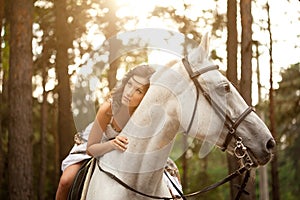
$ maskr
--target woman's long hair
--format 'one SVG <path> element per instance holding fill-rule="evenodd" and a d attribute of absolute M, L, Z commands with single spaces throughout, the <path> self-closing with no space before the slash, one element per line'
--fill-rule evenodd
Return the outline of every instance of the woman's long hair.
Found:
<path fill-rule="evenodd" d="M 135 75 L 141 77 L 146 78 L 149 82 L 150 85 L 150 79 L 152 75 L 155 71 L 156 70 L 148 65 L 138 65 L 130 70 L 124 77 L 121 82 L 121 84 L 117 87 L 114 88 L 111 95 L 112 97 L 112 113 L 114 116 L 117 112 L 118 114 L 119 108 L 120 108 L 122 103 L 121 100 L 124 89 L 125 86 L 130 78 Z"/>

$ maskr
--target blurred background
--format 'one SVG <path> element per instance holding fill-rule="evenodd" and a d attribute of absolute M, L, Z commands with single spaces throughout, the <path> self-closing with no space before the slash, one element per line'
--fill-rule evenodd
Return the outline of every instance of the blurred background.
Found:
<path fill-rule="evenodd" d="M 277 148 L 272 162 L 254 171 L 246 189 L 252 194 L 241 199 L 276 199 L 295 200 L 300 198 L 300 165 L 299 161 L 300 143 L 300 22 L 300 3 L 296 0 L 205 0 L 200 1 L 184 0 L 167 0 L 163 1 L 129 0 L 36 0 L 32 1 L 20 0 L 0 0 L 0 25 L 1 29 L 0 68 L 0 199 L 54 199 L 58 182 L 61 174 L 60 166 L 61 162 L 69 152 L 74 143 L 74 133 L 81 131 L 94 119 L 96 110 L 105 97 L 131 67 L 141 63 L 163 65 L 179 56 L 172 52 L 147 48 L 151 43 L 151 36 L 148 42 L 140 39 L 146 36 L 125 37 L 127 32 L 150 29 L 170 30 L 170 34 L 161 34 L 159 39 L 176 48 L 181 45 L 172 33 L 177 32 L 196 42 L 200 42 L 203 33 L 211 32 L 211 58 L 238 89 L 248 104 L 254 106 L 257 112 L 266 123 L 277 142 Z M 194 192 L 223 178 L 238 167 L 232 157 L 216 148 L 205 158 L 199 158 L 200 142 L 179 134 L 176 140 L 176 144 L 170 155 L 179 167 L 184 193 Z M 240 180 L 229 183 L 194 199 L 233 199 L 237 190 L 235 186 Z M 124 45 L 132 48 L 121 53 L 116 50 L 124 50 Z M 186 51 L 182 48 L 180 54 L 184 55 Z"/>

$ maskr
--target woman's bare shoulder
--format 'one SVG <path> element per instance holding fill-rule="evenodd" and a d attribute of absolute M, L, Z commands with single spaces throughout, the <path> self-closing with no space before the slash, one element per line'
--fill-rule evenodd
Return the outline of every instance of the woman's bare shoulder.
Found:
<path fill-rule="evenodd" d="M 100 107 L 97 114 L 98 117 L 110 119 L 112 115 L 112 113 L 111 102 L 109 101 L 105 101 Z"/>

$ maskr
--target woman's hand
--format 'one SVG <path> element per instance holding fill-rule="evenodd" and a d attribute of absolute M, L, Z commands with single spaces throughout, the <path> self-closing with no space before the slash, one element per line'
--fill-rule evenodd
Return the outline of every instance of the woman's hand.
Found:
<path fill-rule="evenodd" d="M 118 136 L 120 135 L 116 136 L 116 138 L 110 141 L 112 145 L 115 150 L 123 151 L 123 152 L 127 149 L 128 139 L 126 137 L 122 136 Z"/>

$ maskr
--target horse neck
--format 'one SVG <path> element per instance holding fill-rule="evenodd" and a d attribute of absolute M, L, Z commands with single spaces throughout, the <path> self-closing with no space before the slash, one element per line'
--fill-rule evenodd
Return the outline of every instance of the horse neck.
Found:
<path fill-rule="evenodd" d="M 163 105 L 154 104 L 153 102 L 155 98 L 145 96 L 143 101 L 128 122 L 123 130 L 120 134 L 128 137 L 129 144 L 127 149 L 125 152 L 113 151 L 106 154 L 101 158 L 101 164 L 108 170 L 114 174 L 117 174 L 122 180 L 126 180 L 140 187 L 140 185 L 149 185 L 149 183 L 156 185 L 161 184 L 163 172 L 166 162 L 172 147 L 175 135 L 176 135 L 179 123 L 171 117 L 173 113 L 168 113 L 167 109 L 171 109 L 169 100 L 166 104 L 162 101 Z M 155 95 L 151 88 L 147 92 Z"/>

